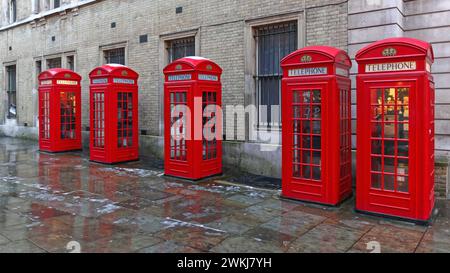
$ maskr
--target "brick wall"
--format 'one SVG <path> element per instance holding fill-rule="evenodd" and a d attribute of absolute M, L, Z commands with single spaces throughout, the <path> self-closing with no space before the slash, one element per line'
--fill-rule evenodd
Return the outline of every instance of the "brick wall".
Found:
<path fill-rule="evenodd" d="M 435 171 L 435 189 L 436 197 L 442 199 L 449 198 L 448 194 L 449 194 L 448 190 L 449 182 L 449 166 L 448 159 L 446 158 L 440 158 L 436 160 Z"/>
<path fill-rule="evenodd" d="M 190 1 L 160 0 L 156 1 L 138 0 L 131 1 L 119 0 L 103 0 L 93 4 L 82 6 L 77 10 L 68 9 L 63 15 L 59 13 L 12 28 L 0 31 L 0 59 L 4 62 L 16 62 L 18 76 L 18 124 L 28 123 L 35 126 L 37 107 L 35 87 L 35 69 L 34 65 L 36 58 L 71 51 L 76 52 L 76 69 L 84 78 L 82 83 L 83 105 L 83 128 L 88 125 L 88 82 L 86 78 L 91 69 L 102 64 L 100 50 L 102 46 L 118 43 L 126 43 L 128 58 L 127 64 L 140 73 L 140 128 L 154 135 L 160 134 L 160 126 L 161 112 L 160 97 L 162 89 L 161 71 L 165 63 L 160 63 L 161 47 L 160 36 L 195 29 L 199 31 L 200 55 L 214 60 L 224 68 L 223 80 L 224 90 L 223 100 L 225 104 L 244 104 L 244 90 L 245 86 L 244 73 L 244 36 L 245 22 L 252 19 L 276 16 L 303 11 L 306 3 L 307 9 L 307 44 L 328 44 L 346 48 L 346 16 L 347 8 L 345 2 L 335 0 L 313 1 L 294 0 L 290 1 L 218 1 Z M 5 91 L 1 93 L 0 108 L 0 120 L 4 120 Z M 138 37 L 143 34 L 149 34 L 148 43 L 140 44 Z M 183 13 L 175 15 L 175 8 L 179 5 L 183 5 Z M 19 6 L 20 12 L 30 12 L 31 8 Z M 338 38 L 329 38 L 332 33 L 338 34 Z M 112 22 L 116 22 L 116 28 L 110 28 Z M 2 72 L 0 82 L 4 82 Z M 50 38 L 55 35 L 55 42 Z M 2 92 L 5 85 L 1 85 Z"/>
<path fill-rule="evenodd" d="M 348 37 L 349 37 L 348 48 L 349 54 L 352 59 L 358 50 L 375 41 L 392 37 L 410 37 L 424 40 L 430 42 L 433 46 L 436 60 L 432 68 L 436 89 L 436 143 L 435 150 L 438 157 L 443 159 L 438 160 L 436 166 L 436 197 L 445 197 L 448 186 L 448 158 L 450 154 L 450 128 L 449 124 L 450 118 L 450 67 L 447 63 L 450 59 L 450 35 L 442 35 L 450 31 L 450 1 L 432 0 L 414 0 L 410 1 L 392 0 L 375 1 L 371 0 L 349 0 Z M 352 76 L 353 129 L 354 136 L 356 132 L 356 81 L 357 67 L 354 60 L 354 65 L 351 72 Z M 352 145 L 356 145 L 355 137 Z"/>
<path fill-rule="evenodd" d="M 312 7 L 307 10 L 306 16 L 307 34 L 306 39 L 307 45 L 325 45 L 332 46 L 347 50 L 348 39 L 347 32 L 347 17 L 348 5 L 346 1 L 340 2 L 328 6 Z"/>

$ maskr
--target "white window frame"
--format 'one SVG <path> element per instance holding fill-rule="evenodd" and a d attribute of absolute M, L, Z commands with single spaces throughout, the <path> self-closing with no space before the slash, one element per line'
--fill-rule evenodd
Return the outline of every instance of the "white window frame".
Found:
<path fill-rule="evenodd" d="M 306 44 L 306 23 L 304 13 L 304 11 L 300 11 L 294 13 L 278 15 L 262 18 L 249 19 L 245 21 L 245 32 L 244 36 L 245 56 L 245 90 L 244 97 L 245 105 L 255 105 L 259 113 L 257 88 L 255 78 L 257 74 L 257 43 L 255 39 L 255 31 L 258 27 L 292 21 L 297 21 L 298 35 L 297 47 L 302 49 Z M 246 118 L 245 122 L 248 126 L 245 138 L 248 142 L 250 135 L 254 136 L 258 136 L 258 139 L 274 139 L 281 137 L 281 128 L 273 128 L 268 132 L 265 130 L 260 130 L 258 127 L 258 117 L 255 117 L 254 124 L 249 124 L 249 122 Z"/>
<path fill-rule="evenodd" d="M 125 65 L 128 65 L 128 43 L 126 42 L 120 42 L 122 43 L 117 43 L 113 44 L 100 46 L 100 49 L 99 62 L 97 63 L 104 64 L 102 65 L 106 64 L 106 60 L 105 52 L 111 50 L 122 48 L 124 48 L 124 52 L 125 56 L 124 57 L 124 61 Z"/>
<path fill-rule="evenodd" d="M 18 85 L 19 81 L 18 80 L 18 74 L 19 76 L 17 61 L 13 61 L 11 62 L 7 62 L 3 63 L 3 76 L 5 80 L 3 82 L 3 94 L 4 98 L 3 109 L 2 114 L 4 118 L 4 120 L 6 120 L 8 116 L 8 106 L 9 108 L 8 101 L 8 96 L 7 92 L 9 81 L 8 83 L 8 78 L 7 67 L 14 66 L 15 66 L 16 74 L 15 76 L 16 80 L 16 91 L 15 89 L 16 97 L 16 117 L 12 119 L 14 120 L 18 120 L 19 116 L 18 109 L 19 102 L 18 97 L 19 99 L 18 90 L 19 90 Z"/>
<path fill-rule="evenodd" d="M 174 40 L 182 39 L 187 38 L 194 37 L 195 41 L 195 56 L 201 56 L 200 33 L 200 28 L 174 33 L 169 33 L 160 35 L 159 50 L 159 70 L 162 71 L 169 63 L 169 52 L 167 49 L 169 43 Z M 159 108 L 160 115 L 159 128 L 159 135 L 162 136 L 164 135 L 164 105 L 163 107 L 164 99 L 164 76 L 161 72 L 159 88 Z"/>

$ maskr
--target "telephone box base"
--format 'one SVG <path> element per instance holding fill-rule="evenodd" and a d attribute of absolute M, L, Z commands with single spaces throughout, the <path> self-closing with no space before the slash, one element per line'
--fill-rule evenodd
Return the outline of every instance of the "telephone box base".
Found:
<path fill-rule="evenodd" d="M 59 154 L 75 152 L 81 152 L 84 150 L 82 149 L 72 149 L 61 151 L 53 151 L 41 149 L 39 149 L 39 152 L 49 154 Z"/>
<path fill-rule="evenodd" d="M 134 159 L 125 161 L 115 162 L 106 162 L 95 160 L 90 160 L 90 162 L 106 165 L 113 165 L 124 164 L 133 162 L 137 162 L 140 161 L 140 158 L 136 159 Z"/>
<path fill-rule="evenodd" d="M 198 178 L 194 179 L 182 177 L 168 174 L 164 174 L 164 176 L 170 178 L 174 178 L 191 182 L 198 182 L 209 179 L 215 177 L 219 177 L 223 175 L 223 173 L 220 173 L 212 175 L 206 177 Z"/>
<path fill-rule="evenodd" d="M 386 214 L 371 212 L 359 210 L 355 208 L 354 211 L 357 213 L 365 215 L 371 216 L 388 219 L 406 222 L 411 223 L 422 226 L 428 226 L 432 224 L 436 217 L 438 213 L 438 209 L 433 209 L 433 212 L 429 219 L 425 220 L 420 220 L 409 218 L 400 217 Z"/>
<path fill-rule="evenodd" d="M 303 200 L 296 199 L 291 197 L 288 197 L 284 195 L 280 195 L 280 199 L 291 201 L 294 201 L 299 203 L 312 204 L 319 205 L 332 208 L 337 208 L 341 206 L 344 203 L 349 200 L 353 197 L 353 193 L 352 193 L 345 197 L 340 201 L 336 204 L 325 203 L 313 201 Z"/>

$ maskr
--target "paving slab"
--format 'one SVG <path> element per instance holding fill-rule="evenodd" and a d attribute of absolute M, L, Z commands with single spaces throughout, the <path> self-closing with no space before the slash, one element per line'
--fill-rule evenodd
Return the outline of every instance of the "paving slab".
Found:
<path fill-rule="evenodd" d="M 24 140 L 0 137 L 0 252 L 40 252 L 65 253 L 73 251 L 69 244 L 79 244 L 81 252 L 92 253 L 115 253 L 138 252 L 146 253 L 253 252 L 265 253 L 284 252 L 349 252 L 366 253 L 374 250 L 373 245 L 379 245 L 381 252 L 450 252 L 450 201 L 437 200 L 438 218 L 428 227 L 354 213 L 354 197 L 337 207 L 330 207 L 279 198 L 281 181 L 226 169 L 223 176 L 210 178 L 199 182 L 193 182 L 163 176 L 163 161 L 152 157 L 145 157 L 140 161 L 109 166 L 90 162 L 87 152 L 52 154 L 40 153 L 36 142 Z"/>

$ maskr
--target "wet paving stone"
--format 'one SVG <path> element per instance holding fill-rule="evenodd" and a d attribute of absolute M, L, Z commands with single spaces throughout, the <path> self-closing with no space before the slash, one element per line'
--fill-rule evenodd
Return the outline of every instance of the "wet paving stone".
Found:
<path fill-rule="evenodd" d="M 139 211 L 145 214 L 151 215 L 163 218 L 170 217 L 175 217 L 175 216 L 180 214 L 180 211 L 171 206 L 164 203 L 158 203 L 154 202 L 152 206 L 147 207 Z"/>
<path fill-rule="evenodd" d="M 0 210 L 0 234 L 3 228 L 4 229 L 11 226 L 22 225 L 27 225 L 32 224 L 37 221 L 16 213 L 7 211 L 5 210 Z"/>
<path fill-rule="evenodd" d="M 423 232 L 392 226 L 386 225 L 381 226 L 375 226 L 367 233 L 353 246 L 352 250 L 363 251 L 367 251 L 367 244 L 371 242 L 376 242 L 380 244 L 382 253 L 393 253 L 391 252 L 410 253 L 415 252 L 423 236 Z"/>
<path fill-rule="evenodd" d="M 266 197 L 263 202 L 259 203 L 260 207 L 261 207 L 278 210 L 285 212 L 290 211 L 296 209 L 299 205 L 299 203 L 294 201 L 288 200 L 282 200 L 278 198 L 271 198 L 267 199 Z"/>
<path fill-rule="evenodd" d="M 237 237 L 230 237 L 221 242 L 221 243 L 210 250 L 211 252 L 220 253 L 284 253 L 283 249 L 275 245 L 271 242 L 265 242 L 260 239 L 243 236 Z"/>
<path fill-rule="evenodd" d="M 136 187 L 138 188 L 134 188 L 131 192 L 126 193 L 134 197 L 139 197 L 144 199 L 151 200 L 153 201 L 167 198 L 171 196 L 172 196 L 172 194 L 147 187 Z"/>
<path fill-rule="evenodd" d="M 427 231 L 424 235 L 416 251 L 416 252 L 421 253 L 450 253 L 450 220 L 446 218 L 438 218 Z"/>
<path fill-rule="evenodd" d="M 125 228 L 133 230 L 138 230 L 145 233 L 149 234 L 153 234 L 163 230 L 166 226 L 164 222 L 166 218 L 164 218 L 152 215 L 140 213 L 126 216 L 117 217 L 116 220 L 111 222 L 114 226 L 118 226 L 122 228 Z"/>
<path fill-rule="evenodd" d="M 450 234 L 448 233 L 436 233 L 432 231 L 430 232 L 431 231 L 427 232 L 416 250 L 417 253 L 450 253 Z"/>
<path fill-rule="evenodd" d="M 203 251 L 209 251 L 213 247 L 220 243 L 226 238 L 228 234 L 224 231 L 212 228 L 205 226 L 196 225 L 172 219 L 168 219 L 163 223 L 166 225 L 165 229 L 160 232 L 154 235 L 165 240 L 172 240 L 180 244 L 196 249 Z"/>
<path fill-rule="evenodd" d="M 249 222 L 245 223 L 239 221 L 235 221 L 237 220 L 232 218 L 234 217 L 226 216 L 228 217 L 221 218 L 215 221 L 208 223 L 209 227 L 217 229 L 222 230 L 230 234 L 239 235 L 241 235 L 258 225 L 260 223 L 256 223 L 253 227 Z"/>
<path fill-rule="evenodd" d="M 269 208 L 258 204 L 253 206 L 249 207 L 242 211 L 241 212 L 244 216 L 248 216 L 253 219 L 262 223 L 269 221 L 274 218 L 282 215 L 282 211 L 275 209 Z"/>
<path fill-rule="evenodd" d="M 189 190 L 188 187 L 189 185 L 187 183 L 168 181 L 161 177 L 159 182 L 153 183 L 150 185 L 145 182 L 145 187 L 141 186 L 138 188 L 143 188 L 150 187 L 157 190 L 175 195 L 188 195 L 186 196 L 198 194 L 196 193 L 198 192 L 191 190 Z"/>
<path fill-rule="evenodd" d="M 143 233 L 140 233 L 134 230 L 122 229 L 112 226 L 107 227 L 91 225 L 87 227 L 85 226 L 81 229 L 76 227 L 72 232 L 56 234 L 48 234 L 27 239 L 48 252 L 57 253 L 66 253 L 71 251 L 67 247 L 70 242 L 75 242 L 79 243 L 81 253 L 119 253 L 134 252 L 142 248 L 154 245 L 161 242 L 162 240 Z"/>
<path fill-rule="evenodd" d="M 321 224 L 319 225 L 300 237 L 290 245 L 288 252 L 297 253 L 312 253 L 316 252 L 327 253 L 346 252 L 365 234 L 361 231 L 328 224 Z"/>
<path fill-rule="evenodd" d="M 51 218 L 65 215 L 69 215 L 69 213 L 55 209 L 54 208 L 39 204 L 33 203 L 31 204 L 24 205 L 17 207 L 18 206 L 8 209 L 11 211 L 21 216 L 34 221 L 42 221 Z"/>
<path fill-rule="evenodd" d="M 368 232 L 375 224 L 371 222 L 354 215 L 353 216 L 347 217 L 342 217 L 341 219 L 337 218 L 328 218 L 323 222 L 326 224 L 338 225 L 341 226 L 353 229 L 356 229 L 364 232 Z"/>
<path fill-rule="evenodd" d="M 340 214 L 345 212 L 349 210 L 352 211 L 352 208 L 342 205 L 338 207 L 321 206 L 321 205 L 310 203 L 306 203 L 300 202 L 298 206 L 293 209 L 294 210 L 300 211 L 311 214 L 318 215 L 323 216 L 321 217 L 332 218 L 330 219 L 336 218 L 340 219 Z"/>
<path fill-rule="evenodd" d="M 29 208 L 31 205 L 31 203 L 26 200 L 19 198 L 8 196 L 0 196 L 0 209 L 8 210 L 13 211 L 19 211 L 24 208 Z"/>
<path fill-rule="evenodd" d="M 1 235 L 0 236 L 0 245 L 5 244 L 10 242 L 10 240 L 9 240 L 5 237 Z"/>
<path fill-rule="evenodd" d="M 112 237 L 105 238 L 92 242 L 82 245 L 81 253 L 127 253 L 134 252 L 159 244 L 164 240 L 149 235 L 139 234 L 117 234 Z"/>
<path fill-rule="evenodd" d="M 202 202 L 199 204 L 192 205 L 184 208 L 181 213 L 174 215 L 174 218 L 184 221 L 203 224 L 212 222 L 229 215 L 242 208 L 240 205 L 233 202 L 228 202 L 228 200 L 218 199 L 215 201 L 210 201 Z"/>
<path fill-rule="evenodd" d="M 246 205 L 252 205 L 263 202 L 264 200 L 265 199 L 255 196 L 250 196 L 242 194 L 236 194 L 226 199 L 232 201 L 239 202 Z"/>
<path fill-rule="evenodd" d="M 177 243 L 173 241 L 166 241 L 159 244 L 145 248 L 142 249 L 137 252 L 142 253 L 202 253 L 203 251 L 198 250 L 188 246 Z"/>
<path fill-rule="evenodd" d="M 154 202 L 153 203 L 154 200 L 144 198 L 136 197 L 132 197 L 128 199 L 119 203 L 118 202 L 118 206 L 125 208 L 134 210 L 138 211 L 146 208 L 149 207 L 153 206 Z"/>
<path fill-rule="evenodd" d="M 32 222 L 22 225 L 9 226 L 4 228 L 0 228 L 0 234 L 12 241 L 17 241 L 26 239 L 35 236 L 50 234 L 56 234 L 67 233 L 71 227 L 63 223 L 56 221 L 52 219 L 46 219 L 48 220 Z"/>
<path fill-rule="evenodd" d="M 249 252 L 369 252 L 368 243 L 379 242 L 382 252 L 450 252 L 450 202 L 438 200 L 439 216 L 431 226 L 425 227 L 354 213 L 354 199 L 350 199 L 337 207 L 329 207 L 289 200 L 280 199 L 279 180 L 244 174 L 240 175 L 235 170 L 222 176 L 194 182 L 163 176 L 163 161 L 151 157 L 141 161 L 110 166 L 90 162 L 87 152 L 81 153 L 46 154 L 38 152 L 37 142 L 6 138 L 0 138 L 0 252 L 41 252 L 64 253 L 70 252 L 66 245 L 72 241 L 78 242 L 83 253 L 113 253 L 136 252 L 148 253 Z M 266 190 L 255 188 L 263 185 L 269 186 L 276 190 Z M 247 185 L 237 185 L 232 182 L 239 181 Z"/>
<path fill-rule="evenodd" d="M 279 217 L 277 217 L 261 225 L 262 227 L 283 233 L 288 234 L 292 236 L 300 236 L 324 221 L 326 218 L 316 215 L 305 213 L 298 211 L 292 211 L 283 214 Z"/>
<path fill-rule="evenodd" d="M 27 240 L 23 240 L 19 241 L 16 241 L 1 245 L 0 246 L 0 253 L 46 253 L 46 251 L 40 248 L 31 242 Z"/>
<path fill-rule="evenodd" d="M 287 251 L 289 246 L 292 241 L 296 239 L 296 237 L 294 236 L 271 229 L 269 229 L 265 228 L 261 226 L 256 228 L 255 228 L 248 231 L 243 236 L 248 237 L 260 242 L 269 243 L 271 243 L 277 247 L 283 250 L 283 252 Z"/>
<path fill-rule="evenodd" d="M 38 191 L 29 191 L 20 195 L 20 197 L 37 203 L 43 205 L 54 208 L 58 210 L 73 214 L 78 214 L 87 217 L 97 217 L 101 215 L 111 213 L 122 208 L 114 202 L 101 196 L 82 191 L 78 191 L 66 193 L 57 193 L 50 191 L 40 190 Z"/>
<path fill-rule="evenodd" d="M 27 240 L 42 249 L 46 252 L 55 253 L 68 253 L 69 251 L 67 248 L 69 242 L 76 240 L 72 236 L 64 233 L 60 234 L 54 233 L 56 234 L 50 234 L 33 237 L 32 237 Z M 78 242 L 81 244 L 84 242 Z"/>
<path fill-rule="evenodd" d="M 86 219 L 85 221 L 76 223 L 68 229 L 61 230 L 60 232 L 51 233 L 50 235 L 59 235 L 59 237 L 55 237 L 61 239 L 56 246 L 58 247 L 65 246 L 69 242 L 73 240 L 85 245 L 101 240 L 105 241 L 105 240 L 114 238 L 119 236 L 133 238 L 137 232 L 137 230 L 120 227 L 115 225 L 107 224 Z M 31 240 L 40 246 L 45 243 L 47 243 L 48 233 L 40 236 L 29 237 L 29 240 Z M 41 246 L 45 249 L 47 249 L 53 245 L 49 241 L 48 244 Z M 68 238 L 70 240 L 65 240 Z"/>

